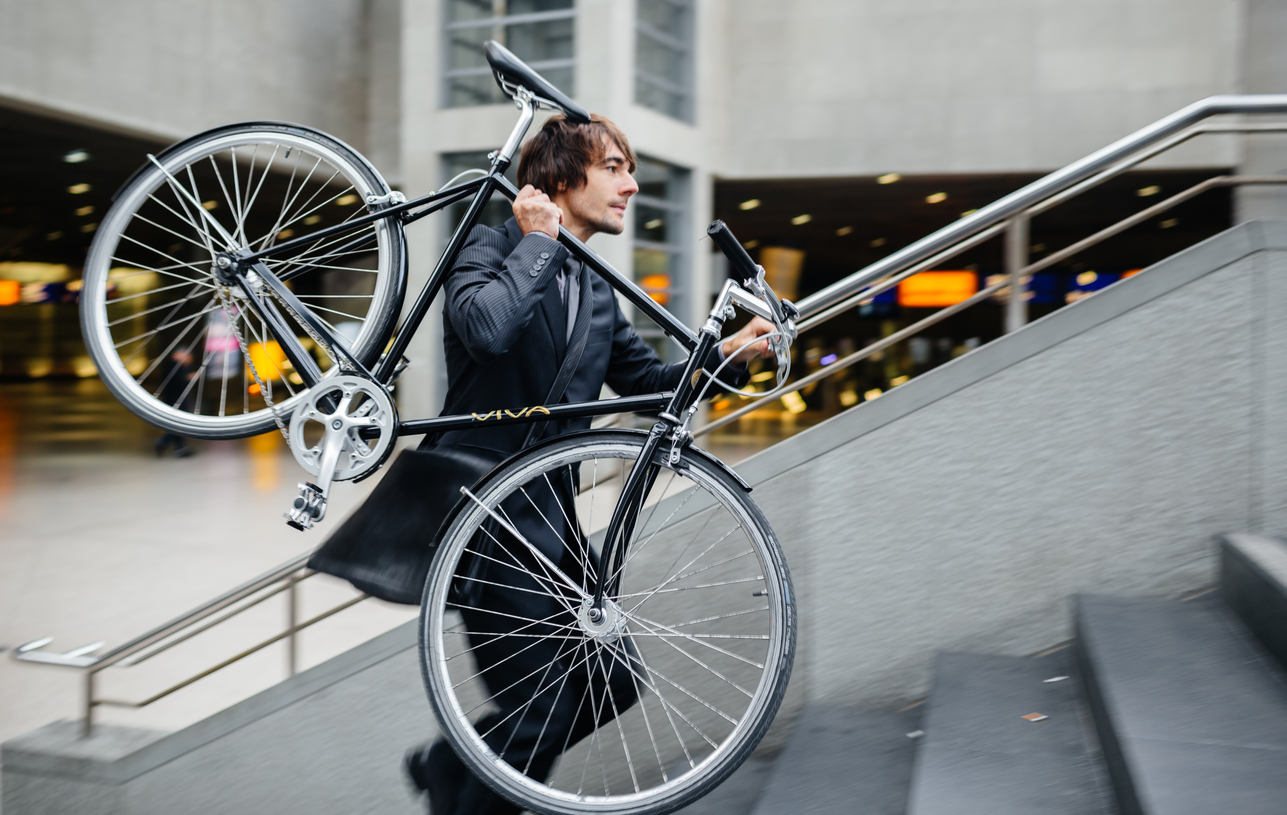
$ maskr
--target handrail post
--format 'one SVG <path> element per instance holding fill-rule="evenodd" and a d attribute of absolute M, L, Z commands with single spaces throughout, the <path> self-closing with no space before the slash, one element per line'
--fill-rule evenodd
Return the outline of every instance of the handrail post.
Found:
<path fill-rule="evenodd" d="M 96 671 L 92 668 L 87 668 L 85 672 L 84 681 L 84 716 L 82 724 L 82 738 L 88 738 L 92 736 L 94 703 L 94 679 Z"/>
<path fill-rule="evenodd" d="M 292 573 L 288 579 L 288 590 L 287 594 L 288 614 L 287 663 L 288 675 L 293 677 L 297 671 L 297 660 L 298 598 L 297 587 L 299 580 L 298 573 Z"/>
<path fill-rule="evenodd" d="M 1017 330 L 1027 323 L 1027 288 L 1023 273 L 1028 264 L 1029 252 L 1030 219 L 1028 215 L 1020 214 L 1009 219 L 1005 235 L 1005 270 L 1009 278 L 1009 293 L 1006 307 L 1005 332 L 1009 333 Z"/>

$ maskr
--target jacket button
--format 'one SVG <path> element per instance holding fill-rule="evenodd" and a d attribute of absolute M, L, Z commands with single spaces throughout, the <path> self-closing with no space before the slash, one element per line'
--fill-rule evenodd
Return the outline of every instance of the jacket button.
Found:
<path fill-rule="evenodd" d="M 549 253 L 545 252 L 541 252 L 538 256 L 542 259 L 547 259 L 550 257 Z"/>
<path fill-rule="evenodd" d="M 534 269 L 530 271 L 530 276 L 535 277 L 539 276 L 539 269 Z"/>

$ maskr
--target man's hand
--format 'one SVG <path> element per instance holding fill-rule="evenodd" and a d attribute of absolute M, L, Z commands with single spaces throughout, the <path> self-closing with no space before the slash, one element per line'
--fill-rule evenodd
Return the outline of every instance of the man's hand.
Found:
<path fill-rule="evenodd" d="M 562 210 L 552 202 L 548 195 L 528 184 L 521 189 L 513 203 L 513 211 L 519 227 L 525 235 L 537 231 L 557 239 L 559 226 L 562 222 Z"/>
<path fill-rule="evenodd" d="M 760 317 L 755 317 L 735 335 L 724 343 L 722 348 L 726 358 L 731 355 L 744 345 L 751 344 L 736 354 L 731 361 L 735 364 L 744 364 L 757 355 L 763 358 L 767 358 L 773 355 L 770 340 L 752 341 L 756 338 L 769 333 L 775 330 L 773 324 Z"/>

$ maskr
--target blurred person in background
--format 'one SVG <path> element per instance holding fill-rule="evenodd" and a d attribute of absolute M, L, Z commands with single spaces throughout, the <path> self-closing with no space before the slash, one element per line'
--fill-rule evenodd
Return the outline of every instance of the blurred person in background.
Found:
<path fill-rule="evenodd" d="M 168 404 L 186 410 L 191 410 L 192 402 L 193 357 L 189 351 L 177 350 L 171 354 L 160 392 L 160 398 Z M 177 458 L 185 458 L 193 455 L 193 450 L 188 446 L 184 438 L 172 432 L 166 432 L 153 443 L 157 457 L 164 456 L 168 447 L 174 445 L 172 455 Z"/>

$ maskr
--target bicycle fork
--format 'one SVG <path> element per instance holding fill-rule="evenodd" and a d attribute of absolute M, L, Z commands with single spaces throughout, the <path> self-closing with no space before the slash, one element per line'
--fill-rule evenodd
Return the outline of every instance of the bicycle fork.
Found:
<path fill-rule="evenodd" d="M 698 373 L 718 338 L 721 324 L 713 317 L 701 330 L 697 347 L 690 356 L 681 381 L 669 403 L 651 429 L 633 468 L 627 477 L 605 535 L 600 570 L 588 615 L 593 623 L 603 619 L 605 597 L 615 595 L 628 557 L 628 543 L 635 532 L 635 525 L 644 502 L 654 486 L 662 465 L 655 462 L 655 456 L 668 439 L 672 444 L 669 464 L 676 465 L 681 448 L 692 442 L 686 421 L 679 418 L 689 413 L 694 406 L 687 404 L 694 394 Z"/>

